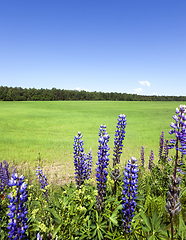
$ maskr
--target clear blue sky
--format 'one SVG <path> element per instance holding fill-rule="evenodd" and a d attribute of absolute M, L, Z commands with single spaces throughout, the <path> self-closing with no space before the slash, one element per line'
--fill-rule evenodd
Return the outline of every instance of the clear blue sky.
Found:
<path fill-rule="evenodd" d="M 1 1 L 0 0 L 0 86 L 45 88 L 74 89 L 90 91 L 121 92 L 153 95 L 186 95 L 186 0 L 66 0 L 15 0 Z"/>

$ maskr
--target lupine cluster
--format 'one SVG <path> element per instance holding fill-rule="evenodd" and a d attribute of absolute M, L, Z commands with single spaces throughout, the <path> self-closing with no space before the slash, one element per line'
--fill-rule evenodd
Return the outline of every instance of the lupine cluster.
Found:
<path fill-rule="evenodd" d="M 42 188 L 44 190 L 44 194 L 47 198 L 48 197 L 48 193 L 46 187 L 48 184 L 47 178 L 46 177 L 41 168 L 38 166 L 38 169 L 36 169 L 36 176 L 38 176 L 39 181 L 41 185 L 41 190 Z"/>
<path fill-rule="evenodd" d="M 106 170 L 109 163 L 109 155 L 108 150 L 110 149 L 108 145 L 109 140 L 110 136 L 107 134 L 105 125 L 101 125 L 99 131 L 99 137 L 98 156 L 98 162 L 95 164 L 99 167 L 96 168 L 96 174 L 97 186 L 98 194 L 96 198 L 96 208 L 99 212 L 100 211 L 103 209 L 104 205 L 104 199 L 106 191 L 106 184 L 108 172 Z"/>
<path fill-rule="evenodd" d="M 141 152 L 140 156 L 141 162 L 142 167 L 144 167 L 145 160 L 144 157 L 144 148 L 145 147 L 141 146 Z"/>
<path fill-rule="evenodd" d="M 186 154 L 186 114 L 185 116 L 186 110 L 186 106 L 184 105 L 180 105 L 179 108 L 180 109 L 176 108 L 175 115 L 174 114 L 173 118 L 175 121 L 175 123 L 172 122 L 170 125 L 173 129 L 169 130 L 169 134 L 171 134 L 175 133 L 176 139 L 171 139 L 169 143 L 170 143 L 169 148 L 174 148 L 174 146 L 176 150 L 176 154 L 174 172 L 173 176 L 170 177 L 169 189 L 167 193 L 167 197 L 166 202 L 167 203 L 166 207 L 165 207 L 171 218 L 171 239 L 173 239 L 173 219 L 174 215 L 178 213 L 181 209 L 181 204 L 179 200 L 180 193 L 181 189 L 179 185 L 181 182 L 181 178 L 176 176 L 177 171 L 178 159 L 178 152 L 179 150 L 182 154 Z"/>
<path fill-rule="evenodd" d="M 160 134 L 159 148 L 159 159 L 161 159 L 163 153 L 164 145 L 164 133 L 163 130 L 161 136 Z"/>
<path fill-rule="evenodd" d="M 122 202 L 123 208 L 122 210 L 123 214 L 123 220 L 122 218 L 123 223 L 123 227 L 125 232 L 127 233 L 131 232 L 131 226 L 130 226 L 133 216 L 134 218 L 134 213 L 136 205 L 135 199 L 137 198 L 137 190 L 138 184 L 137 186 L 138 178 L 138 171 L 137 166 L 138 168 L 137 162 L 136 164 L 137 159 L 133 157 L 131 157 L 131 160 L 128 160 L 128 163 L 125 168 L 123 182 L 124 182 L 123 189 L 123 199 L 122 197 L 123 203 Z"/>
<path fill-rule="evenodd" d="M 152 149 L 151 152 L 149 159 L 149 169 L 151 170 L 153 168 L 154 154 Z"/>
<path fill-rule="evenodd" d="M 9 195 L 8 193 L 9 203 L 8 207 L 9 209 L 9 213 L 7 214 L 10 218 L 10 222 L 8 223 L 9 235 L 9 239 L 27 239 L 26 233 L 25 232 L 28 227 L 27 222 L 28 218 L 26 216 L 28 212 L 26 207 L 27 195 L 27 185 L 24 181 L 25 176 L 21 175 L 19 178 L 17 173 L 12 173 L 12 177 L 9 181 L 9 186 L 13 188 L 13 190 Z"/>
<path fill-rule="evenodd" d="M 126 120 L 126 116 L 124 114 L 120 114 L 117 120 L 118 120 L 116 127 L 117 128 L 115 132 L 114 145 L 113 164 L 113 168 L 118 164 L 120 163 L 120 159 L 122 152 L 123 142 L 125 135 L 125 128 L 127 123 Z M 111 176 L 115 182 L 119 179 L 121 175 L 120 174 L 119 168 L 115 169 L 111 172 Z"/>
<path fill-rule="evenodd" d="M 9 169 L 7 168 L 9 168 L 8 164 L 4 159 L 3 164 L 1 161 L 0 166 L 0 192 L 4 192 L 3 191 L 6 185 L 8 188 L 8 184 L 10 177 Z"/>

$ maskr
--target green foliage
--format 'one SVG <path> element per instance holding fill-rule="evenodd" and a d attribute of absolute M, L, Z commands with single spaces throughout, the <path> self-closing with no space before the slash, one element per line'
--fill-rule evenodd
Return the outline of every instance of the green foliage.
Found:
<path fill-rule="evenodd" d="M 141 218 L 142 218 L 141 223 L 141 227 L 143 231 L 143 233 L 142 235 L 147 239 L 152 240 L 165 239 L 169 239 L 167 234 L 167 230 L 166 232 L 165 229 L 169 223 L 168 224 L 164 223 L 163 218 L 159 216 L 158 215 L 156 211 L 154 211 L 152 217 L 152 218 L 148 216 L 143 212 L 142 211 Z"/>
<path fill-rule="evenodd" d="M 0 239 L 2 240 L 7 239 L 8 231 L 7 227 L 9 219 L 7 215 L 8 211 L 8 206 L 9 202 L 7 197 L 6 197 L 9 192 L 9 190 L 7 190 L 6 193 L 0 193 L 0 217 L 1 221 L 0 222 Z"/>

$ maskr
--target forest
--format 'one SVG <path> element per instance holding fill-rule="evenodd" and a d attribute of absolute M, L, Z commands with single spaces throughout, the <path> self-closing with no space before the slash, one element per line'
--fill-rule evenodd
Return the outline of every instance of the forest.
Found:
<path fill-rule="evenodd" d="M 76 90 L 68 90 L 52 88 L 53 89 L 44 89 L 28 88 L 14 87 L 0 86 L 0 101 L 84 101 L 82 100 L 91 101 L 102 101 L 100 100 L 107 101 L 182 101 L 186 101 L 186 96 L 168 96 L 146 95 L 141 95 L 124 93 L 110 92 L 90 92 L 83 90 L 80 91 Z"/>

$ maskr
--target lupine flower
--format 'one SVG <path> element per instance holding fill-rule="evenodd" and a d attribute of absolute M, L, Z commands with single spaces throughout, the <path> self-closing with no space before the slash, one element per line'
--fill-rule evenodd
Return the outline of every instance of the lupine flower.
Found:
<path fill-rule="evenodd" d="M 8 183 L 10 178 L 9 167 L 8 163 L 4 160 L 3 163 L 1 161 L 0 166 L 0 192 L 4 192 L 3 191 L 6 185 L 8 188 Z"/>
<path fill-rule="evenodd" d="M 10 221 L 7 228 L 10 230 L 8 234 L 9 234 L 9 239 L 27 239 L 26 233 L 25 232 L 28 227 L 27 222 L 28 218 L 26 216 L 28 212 L 26 207 L 27 195 L 27 185 L 24 181 L 25 176 L 21 175 L 19 178 L 17 173 L 12 173 L 12 177 L 9 181 L 9 187 L 13 187 L 13 191 L 7 196 L 9 199 L 9 203 L 8 207 L 9 209 L 9 213 L 7 214 L 10 218 Z"/>
<path fill-rule="evenodd" d="M 168 189 L 166 201 L 166 205 L 165 208 L 168 213 L 172 219 L 174 216 L 175 215 L 181 211 L 181 204 L 179 199 L 180 195 L 181 187 L 180 189 L 179 185 L 181 182 L 181 178 L 179 177 L 178 176 L 175 180 L 173 176 L 171 176 L 169 180 L 170 180 L 171 183 L 168 184 Z"/>
<path fill-rule="evenodd" d="M 47 178 L 46 177 L 41 168 L 38 166 L 38 169 L 36 169 L 36 176 L 38 176 L 39 181 L 41 185 L 41 189 L 45 190 L 44 194 L 47 198 L 48 197 L 48 193 L 46 187 L 48 184 Z"/>
<path fill-rule="evenodd" d="M 130 224 L 134 215 L 135 208 L 137 204 L 136 204 L 135 200 L 137 197 L 137 190 L 138 184 L 137 186 L 138 178 L 138 171 L 137 166 L 138 168 L 137 162 L 136 164 L 137 159 L 133 157 L 131 157 L 131 160 L 128 160 L 128 163 L 125 168 L 123 182 L 124 182 L 123 189 L 123 198 L 122 196 L 123 204 L 122 202 L 123 208 L 122 210 L 123 214 L 123 220 L 122 218 L 123 223 L 123 227 L 125 232 L 127 233 L 131 232 L 131 228 Z"/>
<path fill-rule="evenodd" d="M 173 129 L 172 128 L 169 132 L 169 134 L 173 135 L 171 134 L 175 133 L 176 139 L 176 141 L 173 139 L 170 140 L 170 143 L 169 148 L 173 148 L 176 147 L 182 154 L 186 154 L 186 114 L 185 116 L 186 110 L 186 106 L 184 105 L 180 105 L 179 108 L 181 109 L 176 108 L 176 115 L 173 116 L 173 118 L 175 121 L 175 123 L 172 122 L 170 125 Z M 179 146 L 180 143 L 180 148 Z"/>
<path fill-rule="evenodd" d="M 167 140 L 165 140 L 164 149 L 164 154 L 163 152 L 164 156 L 164 159 L 167 160 L 169 152 L 169 143 L 168 145 L 169 141 Z"/>
<path fill-rule="evenodd" d="M 145 163 L 144 154 L 144 148 L 145 147 L 141 146 L 141 154 L 140 158 L 141 156 L 141 162 L 143 168 L 144 166 L 144 161 Z"/>
<path fill-rule="evenodd" d="M 42 240 L 42 236 L 41 238 L 40 233 L 37 233 L 37 240 Z"/>
<path fill-rule="evenodd" d="M 159 148 L 159 159 L 161 159 L 163 151 L 164 143 L 164 133 L 162 130 L 162 135 L 160 135 Z"/>
<path fill-rule="evenodd" d="M 153 168 L 154 154 L 152 149 L 151 152 L 149 159 L 149 169 L 151 170 Z"/>
<path fill-rule="evenodd" d="M 90 178 L 92 166 L 92 155 L 91 148 L 86 157 L 85 165 L 86 173 L 86 179 L 88 180 Z"/>
<path fill-rule="evenodd" d="M 99 138 L 98 157 L 98 162 L 95 164 L 99 166 L 96 169 L 96 174 L 97 186 L 98 194 L 96 198 L 96 209 L 100 211 L 103 209 L 104 205 L 104 199 L 106 192 L 106 185 L 108 172 L 106 170 L 109 163 L 109 159 L 108 157 L 109 155 L 108 150 L 110 149 L 108 145 L 109 140 L 110 136 L 107 134 L 105 125 L 101 125 L 99 131 Z"/>
<path fill-rule="evenodd" d="M 123 142 L 125 135 L 125 127 L 127 123 L 126 120 L 126 116 L 124 114 L 120 114 L 117 120 L 118 120 L 116 127 L 117 128 L 115 132 L 114 145 L 113 164 L 113 168 L 118 164 L 120 163 L 120 159 L 122 152 Z M 121 175 L 120 174 L 119 168 L 115 169 L 111 172 L 111 176 L 115 182 L 119 179 Z"/>
<path fill-rule="evenodd" d="M 78 188 L 82 185 L 86 177 L 86 176 L 87 168 L 86 170 L 87 165 L 85 163 L 85 158 L 86 154 L 84 153 L 83 142 L 83 138 L 82 140 L 83 135 L 81 135 L 81 132 L 78 132 L 78 136 L 77 134 L 74 138 L 74 142 L 73 146 L 74 150 L 74 157 L 75 175 L 76 183 Z"/>

